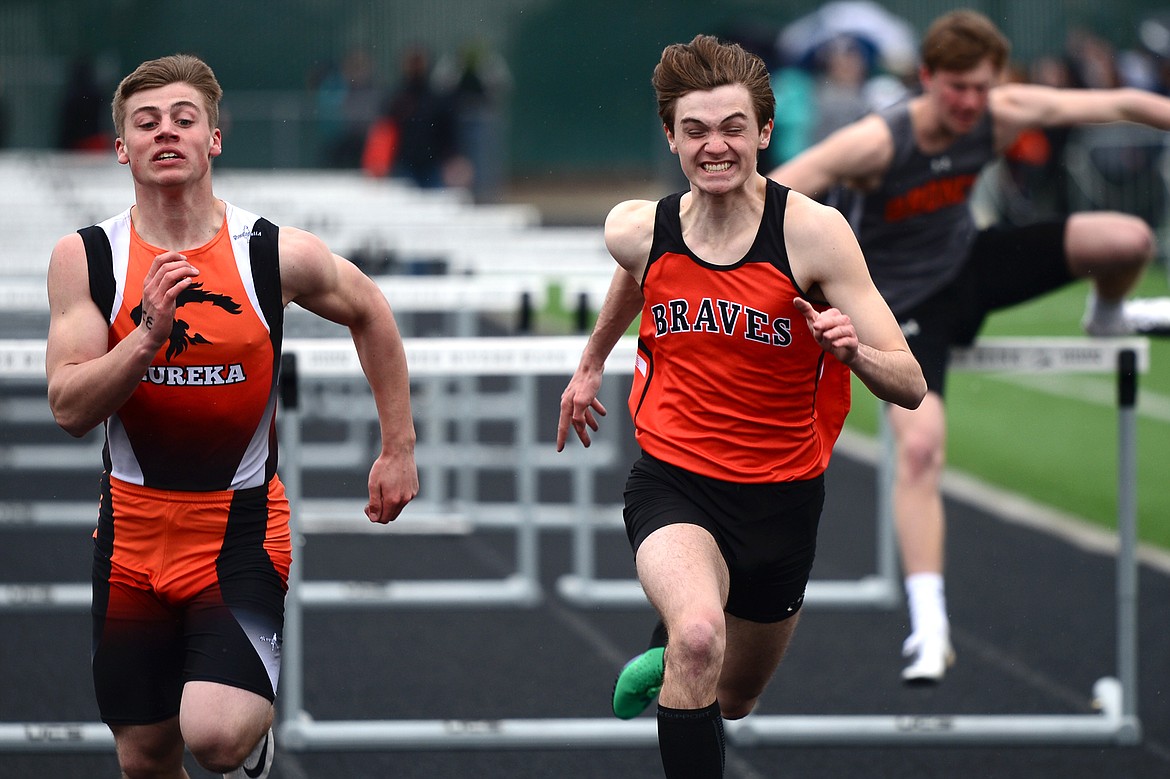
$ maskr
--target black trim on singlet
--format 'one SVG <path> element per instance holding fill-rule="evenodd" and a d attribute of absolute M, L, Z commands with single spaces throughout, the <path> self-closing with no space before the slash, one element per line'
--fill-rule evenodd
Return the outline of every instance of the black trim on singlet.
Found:
<path fill-rule="evenodd" d="M 279 226 L 259 216 L 252 227 L 252 235 L 249 241 L 249 255 L 253 283 L 262 314 L 268 325 L 274 360 L 272 368 L 273 388 L 279 387 L 283 336 L 284 303 L 280 272 L 279 251 Z M 269 455 L 266 465 L 265 480 L 266 484 L 276 474 L 278 465 L 278 446 L 276 425 L 272 424 L 269 431 Z"/>
<path fill-rule="evenodd" d="M 811 298 L 795 279 L 787 252 L 784 236 L 784 224 L 789 188 L 768 178 L 763 216 L 752 245 L 739 261 L 726 265 L 710 263 L 697 256 L 687 245 L 683 239 L 680 213 L 681 199 L 685 192 L 674 193 L 658 201 L 652 243 L 645 272 L 638 286 L 643 285 L 650 266 L 665 253 L 684 254 L 703 267 L 718 271 L 733 270 L 748 263 L 761 262 L 769 263 L 790 280 L 802 296 L 814 303 L 824 304 L 825 301 Z"/>
<path fill-rule="evenodd" d="M 111 323 L 113 312 L 113 304 L 116 288 L 113 272 L 112 248 L 107 234 L 101 227 L 94 225 L 76 231 L 81 235 L 86 252 L 90 293 L 91 297 L 107 321 Z"/>
<path fill-rule="evenodd" d="M 637 347 L 636 354 L 641 356 L 646 361 L 646 376 L 641 393 L 635 406 L 632 416 L 636 419 L 645 400 L 648 394 L 655 367 L 653 357 L 648 345 L 639 337 L 637 341 Z"/>
<path fill-rule="evenodd" d="M 250 261 L 253 280 L 258 300 L 264 317 L 269 326 L 275 352 L 279 353 L 279 347 L 282 342 L 284 310 L 278 251 L 279 227 L 264 218 L 258 218 L 252 228 L 253 234 L 249 242 Z"/>
<path fill-rule="evenodd" d="M 116 293 L 116 284 L 113 273 L 112 247 L 107 234 L 100 226 L 94 225 L 77 230 L 83 241 L 86 254 L 88 279 L 91 298 L 108 324 L 112 323 L 114 298 Z M 108 475 L 112 469 L 112 462 L 109 450 L 109 443 L 106 439 L 102 453 L 104 474 Z"/>
<path fill-rule="evenodd" d="M 822 351 L 818 358 L 814 375 L 810 418 L 815 420 L 816 414 L 817 402 L 819 395 L 827 353 Z"/>
<path fill-rule="evenodd" d="M 677 192 L 660 199 L 657 204 L 654 222 L 652 241 L 646 266 L 642 278 L 638 280 L 640 289 L 644 289 L 644 283 L 651 266 L 667 252 L 679 253 L 683 252 L 692 256 L 683 239 L 679 214 L 681 201 L 684 192 Z"/>

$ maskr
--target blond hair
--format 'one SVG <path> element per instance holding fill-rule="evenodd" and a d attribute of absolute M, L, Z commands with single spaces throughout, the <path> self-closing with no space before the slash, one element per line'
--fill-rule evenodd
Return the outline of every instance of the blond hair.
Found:
<path fill-rule="evenodd" d="M 112 104 L 112 112 L 115 131 L 120 138 L 123 134 L 127 100 L 135 93 L 176 83 L 187 83 L 203 97 L 210 125 L 213 129 L 219 126 L 219 105 L 223 92 L 212 70 L 204 61 L 193 55 L 176 54 L 144 62 L 122 80 L 115 92 Z"/>

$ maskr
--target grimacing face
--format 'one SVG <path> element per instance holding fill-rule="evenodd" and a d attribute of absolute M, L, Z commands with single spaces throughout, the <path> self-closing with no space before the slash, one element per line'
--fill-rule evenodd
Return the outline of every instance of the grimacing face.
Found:
<path fill-rule="evenodd" d="M 742 185 L 756 170 L 759 152 L 769 144 L 772 127 L 771 120 L 760 130 L 748 89 L 740 84 L 730 84 L 710 90 L 696 90 L 683 95 L 675 105 L 675 128 L 665 131 L 671 151 L 679 156 L 682 170 L 692 185 L 714 193 L 728 191 Z"/>

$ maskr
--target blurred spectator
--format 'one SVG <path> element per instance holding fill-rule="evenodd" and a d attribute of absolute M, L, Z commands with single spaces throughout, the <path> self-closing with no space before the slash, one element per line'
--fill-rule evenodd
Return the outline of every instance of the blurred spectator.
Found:
<path fill-rule="evenodd" d="M 1081 88 L 1114 88 L 1122 85 L 1114 49 L 1108 42 L 1085 30 L 1074 30 L 1069 33 L 1066 50 L 1071 78 L 1071 86 Z"/>
<path fill-rule="evenodd" d="M 784 162 L 837 129 L 869 113 L 886 107 L 908 95 L 907 81 L 915 76 L 916 46 L 913 28 L 906 20 L 886 10 L 881 4 L 867 0 L 837 0 L 824 4 L 785 26 L 776 38 L 775 49 L 782 66 L 773 70 L 773 88 L 777 103 L 771 158 Z"/>
<path fill-rule="evenodd" d="M 1170 13 L 1163 12 L 1153 14 L 1142 20 L 1138 26 L 1138 35 L 1144 50 L 1148 53 L 1151 60 L 1155 83 L 1152 89 L 1161 94 L 1170 94 Z"/>
<path fill-rule="evenodd" d="M 878 53 L 869 41 L 852 35 L 841 35 L 822 44 L 805 61 L 805 66 L 791 66 L 778 69 L 773 77 L 773 89 L 777 99 L 776 128 L 772 145 L 777 147 L 774 157 L 786 160 L 840 128 L 872 111 L 881 110 L 908 95 L 902 74 L 883 71 L 878 65 Z"/>
<path fill-rule="evenodd" d="M 815 99 L 815 84 L 811 73 L 803 68 L 793 65 L 786 65 L 772 71 L 772 88 L 776 102 L 774 132 L 767 153 L 767 163 L 773 167 L 787 161 L 807 148 L 816 122 Z"/>
<path fill-rule="evenodd" d="M 379 89 L 375 79 L 373 63 L 368 53 L 360 48 L 349 52 L 339 67 L 329 68 L 316 84 L 317 108 L 322 135 L 323 161 L 328 167 L 345 168 L 360 168 L 367 134 L 378 113 Z"/>
<path fill-rule="evenodd" d="M 814 143 L 840 127 L 862 117 L 871 109 L 864 89 L 871 70 L 872 53 L 866 49 L 862 40 L 849 36 L 840 36 L 823 45 L 816 54 L 816 81 L 814 98 L 816 119 L 810 142 Z"/>
<path fill-rule="evenodd" d="M 431 80 L 431 58 L 428 50 L 420 46 L 414 46 L 404 55 L 399 83 L 382 115 L 391 120 L 396 131 L 396 144 L 391 171 L 391 176 L 408 178 L 421 187 L 439 187 L 445 184 L 443 177 L 444 166 L 456 156 L 457 150 L 453 110 L 449 98 L 436 90 Z"/>
<path fill-rule="evenodd" d="M 490 202 L 497 199 L 502 188 L 504 175 L 504 105 L 512 85 L 511 74 L 504 59 L 482 43 L 469 43 L 463 46 L 457 59 L 446 58 L 437 63 L 433 80 L 436 90 L 449 96 L 455 131 L 455 152 L 444 163 L 443 178 L 446 185 L 464 187 L 471 190 L 477 202 Z"/>
<path fill-rule="evenodd" d="M 1074 127 L 1033 128 L 1022 132 L 1001 158 L 986 168 L 973 201 L 980 224 L 1024 225 L 1086 210 L 1115 210 L 1141 217 L 1153 226 L 1164 221 L 1168 201 L 1167 182 L 1163 179 L 1161 159 L 1165 152 L 1163 132 L 1132 124 L 1111 124 Z M 1132 87 L 1166 94 L 1158 75 L 1158 56 L 1150 51 L 1117 52 L 1110 43 L 1087 30 L 1074 30 L 1069 36 L 1063 56 L 1040 56 L 1026 72 L 1017 67 L 1008 73 L 1007 80 L 1024 81 L 1059 88 L 1101 88 Z"/>
<path fill-rule="evenodd" d="M 65 150 L 110 152 L 113 142 L 113 135 L 109 106 L 109 95 L 111 90 L 99 82 L 93 62 L 89 57 L 82 56 L 73 61 L 59 111 L 58 148 Z"/>
<path fill-rule="evenodd" d="M 1162 175 L 1162 158 L 1166 150 L 1163 132 L 1132 124 L 1111 124 L 1079 127 L 1071 134 L 1068 154 L 1063 161 L 1068 170 L 1071 184 L 1069 206 L 1071 210 L 1112 209 L 1139 216 L 1153 226 L 1165 219 L 1168 199 L 1167 184 Z M 1129 87 L 1158 92 L 1156 66 L 1146 51 L 1118 51 L 1107 41 L 1088 30 L 1075 30 L 1068 36 L 1067 53 L 1073 86 L 1091 88 Z"/>

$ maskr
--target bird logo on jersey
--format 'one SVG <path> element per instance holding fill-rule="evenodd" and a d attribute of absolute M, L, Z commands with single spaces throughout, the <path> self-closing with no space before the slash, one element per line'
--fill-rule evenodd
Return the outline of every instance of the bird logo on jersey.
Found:
<path fill-rule="evenodd" d="M 177 316 L 178 309 L 185 305 L 195 303 L 209 303 L 233 315 L 239 315 L 242 307 L 228 295 L 209 292 L 203 289 L 202 283 L 196 281 L 179 293 L 176 303 L 176 316 L 173 323 L 166 355 L 168 361 L 194 344 L 207 344 L 212 343 L 198 332 L 192 332 L 190 324 Z M 131 311 L 131 318 L 136 325 L 141 322 L 142 314 L 141 303 Z"/>

